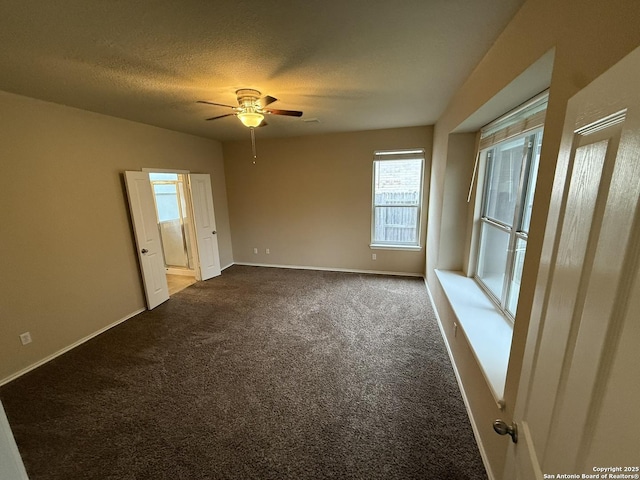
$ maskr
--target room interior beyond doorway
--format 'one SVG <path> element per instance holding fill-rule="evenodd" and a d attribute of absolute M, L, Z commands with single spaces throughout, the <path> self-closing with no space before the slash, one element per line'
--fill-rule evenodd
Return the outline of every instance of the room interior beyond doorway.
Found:
<path fill-rule="evenodd" d="M 169 293 L 169 297 L 193 284 L 197 281 L 194 276 L 180 275 L 168 274 L 166 275 Z"/>
<path fill-rule="evenodd" d="M 151 183 L 155 204 L 169 290 L 170 296 L 196 282 L 196 274 L 194 254 L 195 250 L 192 209 L 189 203 L 189 197 L 186 193 L 186 177 L 183 173 L 167 172 L 149 172 L 149 178 Z"/>

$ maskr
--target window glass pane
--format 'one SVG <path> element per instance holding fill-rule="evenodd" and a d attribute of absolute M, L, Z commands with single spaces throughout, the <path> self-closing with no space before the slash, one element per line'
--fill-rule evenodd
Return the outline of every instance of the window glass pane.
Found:
<path fill-rule="evenodd" d="M 176 184 L 174 183 L 169 184 L 157 183 L 153 183 L 154 190 L 157 196 L 163 194 L 170 195 L 176 196 Z"/>
<path fill-rule="evenodd" d="M 408 244 L 414 245 L 418 242 L 417 233 L 418 207 L 383 207 L 377 206 L 375 209 L 375 229 L 373 243 Z"/>
<path fill-rule="evenodd" d="M 150 180 L 153 181 L 174 181 L 178 180 L 178 174 L 174 173 L 149 173 Z"/>
<path fill-rule="evenodd" d="M 513 225 L 515 209 L 518 198 L 518 191 L 521 171 L 525 153 L 525 138 L 520 138 L 498 145 L 489 152 L 487 163 L 487 175 L 485 190 L 485 203 L 484 216 L 509 226 Z"/>
<path fill-rule="evenodd" d="M 506 305 L 507 310 L 515 317 L 519 295 L 520 288 L 523 268 L 527 242 L 525 240 L 518 238 L 516 242 L 513 270 L 510 282 Z"/>
<path fill-rule="evenodd" d="M 477 275 L 485 285 L 498 299 L 502 299 L 502 292 L 504 283 L 507 259 L 507 253 L 510 234 L 490 224 L 483 222 L 481 236 Z"/>
<path fill-rule="evenodd" d="M 415 246 L 419 245 L 419 231 L 423 162 L 423 158 L 406 158 L 390 160 L 375 160 L 374 163 L 372 244 Z"/>
<path fill-rule="evenodd" d="M 420 198 L 422 161 L 420 158 L 413 160 L 401 160 L 379 161 L 375 162 L 376 166 L 375 177 L 375 205 L 418 205 Z"/>
<path fill-rule="evenodd" d="M 542 130 L 535 135 L 533 152 L 529 172 L 529 176 L 525 199 L 523 206 L 524 209 L 523 213 L 521 231 L 528 233 L 530 226 L 531 215 L 536 184 L 542 139 Z"/>
<path fill-rule="evenodd" d="M 175 184 L 153 184 L 155 196 L 159 222 L 162 222 L 179 219 L 179 212 L 177 191 Z"/>

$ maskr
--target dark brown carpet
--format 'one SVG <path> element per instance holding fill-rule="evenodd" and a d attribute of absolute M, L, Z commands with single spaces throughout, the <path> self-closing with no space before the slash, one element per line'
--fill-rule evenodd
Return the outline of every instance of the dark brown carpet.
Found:
<path fill-rule="evenodd" d="M 1 388 L 1 396 L 31 480 L 119 479 L 230 479 L 309 480 L 332 479 L 395 480 L 487 480 L 454 375 L 422 279 L 328 272 L 233 266 L 220 277 L 188 287 L 154 310 L 145 312 Z"/>

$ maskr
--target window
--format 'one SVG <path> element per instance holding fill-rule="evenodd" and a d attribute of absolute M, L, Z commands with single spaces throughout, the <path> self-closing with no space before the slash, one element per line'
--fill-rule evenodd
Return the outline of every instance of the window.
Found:
<path fill-rule="evenodd" d="M 408 248 L 420 248 L 420 234 L 424 156 L 424 150 L 418 150 L 384 151 L 376 151 L 373 166 L 373 196 L 372 219 L 372 235 L 371 246 L 375 247 Z"/>
<path fill-rule="evenodd" d="M 484 162 L 484 187 L 481 194 L 482 198 L 476 273 L 476 279 L 505 314 L 511 319 L 515 319 L 528 236 L 542 139 L 544 118 L 548 95 L 544 93 L 513 112 L 492 123 L 481 131 L 480 154 Z"/>

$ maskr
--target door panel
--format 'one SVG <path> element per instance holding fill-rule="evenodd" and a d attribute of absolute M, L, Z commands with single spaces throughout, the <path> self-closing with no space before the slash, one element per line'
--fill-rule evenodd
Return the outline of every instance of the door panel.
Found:
<path fill-rule="evenodd" d="M 550 291 L 545 314 L 547 318 L 541 341 L 541 350 L 545 352 L 539 359 L 533 380 L 530 402 L 538 408 L 532 408 L 528 417 L 529 424 L 537 426 L 532 431 L 534 439 L 539 441 L 547 436 L 547 429 L 551 419 L 549 413 L 553 408 L 562 372 L 558 366 L 563 364 L 571 329 L 571 321 L 556 321 L 560 319 L 570 319 L 575 309 L 579 307 L 581 268 L 584 264 L 601 177 L 606 150 L 606 141 L 576 151 L 569 172 L 564 214 L 559 233 L 560 238 L 557 245 Z M 543 456 L 544 451 L 537 453 Z"/>
<path fill-rule="evenodd" d="M 147 172 L 140 172 L 126 171 L 125 180 L 134 230 L 139 259 L 141 267 L 145 293 L 148 308 L 152 309 L 169 299 L 168 287 L 166 278 L 165 265 L 152 190 L 150 180 Z"/>
<path fill-rule="evenodd" d="M 573 281 L 577 295 L 572 309 L 561 313 L 558 318 L 567 318 L 566 324 L 570 326 L 563 367 L 560 371 L 561 380 L 554 408 L 551 432 L 544 457 L 547 464 L 570 465 L 574 468 L 580 468 L 579 454 L 588 438 L 585 434 L 588 430 L 587 419 L 593 404 L 588 400 L 601 388 L 605 388 L 604 379 L 598 377 L 598 365 L 602 360 L 606 332 L 612 319 L 611 314 L 612 298 L 607 294 L 608 288 L 602 289 L 602 272 L 599 266 L 601 256 L 610 257 L 613 252 L 617 255 L 626 251 L 627 223 L 613 226 L 607 215 L 612 203 L 609 197 L 611 168 L 616 163 L 618 128 L 607 129 L 611 134 L 609 139 L 589 144 L 589 136 L 576 139 L 576 143 L 588 143 L 576 149 L 575 161 L 598 168 L 598 188 L 588 194 L 593 201 L 592 208 L 575 208 L 568 198 L 565 219 L 569 214 L 582 217 L 586 230 L 579 233 L 587 242 L 584 259 L 573 267 L 580 276 Z M 612 262 L 613 269 L 605 280 L 616 291 L 622 266 L 617 262 Z M 613 232 L 616 237 L 613 243 L 607 242 L 603 237 Z M 573 249 L 575 241 L 566 245 L 566 249 Z M 563 424 L 563 429 L 553 428 L 556 423 Z M 556 277 L 561 277 L 561 273 L 556 265 Z M 555 319 L 551 318 L 547 325 L 552 325 Z M 548 348 L 556 345 L 550 340 Z M 558 289 L 566 285 L 559 284 Z M 568 423 L 565 418 L 572 419 Z"/>
<path fill-rule="evenodd" d="M 640 443 L 640 417 L 637 406 L 640 401 L 639 373 L 640 355 L 638 351 L 640 307 L 638 286 L 640 246 L 640 90 L 636 89 L 640 78 L 640 53 L 638 49 L 575 96 L 568 104 L 561 150 L 558 161 L 529 332 L 513 420 L 521 427 L 521 441 L 509 448 L 503 479 L 529 480 L 543 478 L 543 474 L 594 474 L 593 468 L 600 466 L 638 466 L 637 447 Z"/>
<path fill-rule="evenodd" d="M 615 352 L 608 356 L 605 364 L 601 366 L 601 375 L 607 377 L 607 388 L 593 400 L 606 415 L 599 415 L 590 423 L 592 427 L 588 445 L 585 445 L 585 452 L 590 458 L 596 456 L 603 465 L 632 465 L 637 467 L 640 461 L 637 452 L 640 440 L 640 384 L 638 371 L 640 363 L 640 350 L 638 344 L 640 337 L 640 269 L 636 268 L 636 279 L 623 280 L 623 284 L 631 287 L 627 294 L 629 302 L 624 318 L 619 324 L 620 329 L 615 329 L 609 333 L 619 342 Z M 629 462 L 635 458 L 629 456 L 629 448 L 636 448 L 635 463 Z M 632 241 L 636 246 L 640 244 L 636 229 L 636 235 Z M 628 445 L 626 449 L 620 447 L 620 445 Z M 638 475 L 638 471 L 628 473 Z M 623 424 L 628 428 L 619 428 Z M 635 404 L 634 408 L 628 407 Z M 612 442 L 613 437 L 616 441 Z"/>
<path fill-rule="evenodd" d="M 221 274 L 218 245 L 216 230 L 214 209 L 210 175 L 206 174 L 190 174 L 189 177 L 194 215 L 197 244 L 198 248 L 200 272 L 203 281 Z"/>

